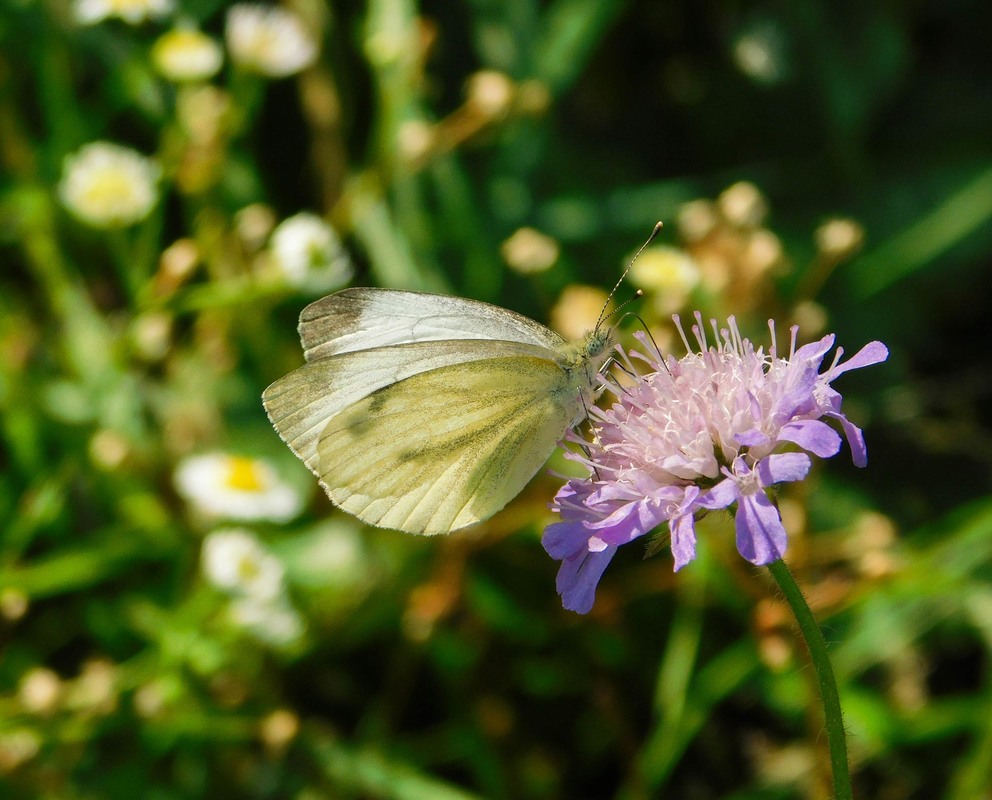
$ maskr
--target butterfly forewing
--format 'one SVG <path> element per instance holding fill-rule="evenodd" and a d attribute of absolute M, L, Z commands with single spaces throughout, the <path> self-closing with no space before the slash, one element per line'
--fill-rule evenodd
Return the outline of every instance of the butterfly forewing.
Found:
<path fill-rule="evenodd" d="M 307 362 L 343 353 L 412 342 L 473 339 L 513 342 L 554 349 L 564 344 L 564 340 L 551 330 L 519 314 L 482 302 L 453 297 L 386 289 L 352 288 L 334 294 L 308 305 L 300 315 L 299 330 Z"/>
<path fill-rule="evenodd" d="M 519 493 L 548 457 L 565 430 L 584 412 L 577 385 L 561 365 L 547 358 L 514 356 L 472 361 L 431 370 L 381 388 L 332 417 L 320 435 L 317 449 L 320 479 L 334 502 L 368 523 L 415 533 L 445 533 L 488 518 Z"/>

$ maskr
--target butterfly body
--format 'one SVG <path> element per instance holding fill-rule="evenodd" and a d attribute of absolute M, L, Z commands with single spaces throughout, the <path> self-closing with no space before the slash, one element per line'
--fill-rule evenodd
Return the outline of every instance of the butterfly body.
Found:
<path fill-rule="evenodd" d="M 308 306 L 301 315 L 299 328 L 307 364 L 273 383 L 263 394 L 264 407 L 280 436 L 317 476 L 334 503 L 370 524 L 421 534 L 447 533 L 489 518 L 520 492 L 546 460 L 566 431 L 583 420 L 595 397 L 599 373 L 609 358 L 615 341 L 609 330 L 597 329 L 571 344 L 549 329 L 519 314 L 489 304 L 452 297 L 384 289 L 356 288 L 338 292 Z"/>

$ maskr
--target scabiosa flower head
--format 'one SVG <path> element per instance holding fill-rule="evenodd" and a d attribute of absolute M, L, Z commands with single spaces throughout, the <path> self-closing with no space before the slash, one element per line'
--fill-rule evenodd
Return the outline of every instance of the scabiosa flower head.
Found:
<path fill-rule="evenodd" d="M 281 480 L 269 463 L 260 459 L 221 453 L 207 453 L 187 458 L 178 465 L 175 475 L 175 483 L 178 491 L 193 507 L 206 516 L 242 520 L 269 520 L 283 523 L 296 516 L 302 508 L 303 498 L 293 487 Z"/>
<path fill-rule="evenodd" d="M 821 364 L 834 342 L 834 336 L 796 348 L 797 328 L 793 328 L 788 357 L 781 357 L 776 350 L 774 324 L 769 322 L 773 341 L 767 353 L 742 336 L 733 317 L 722 331 L 712 322 L 714 341 L 709 342 L 699 314 L 691 330 L 697 347 L 692 348 L 677 316 L 675 320 L 688 353 L 680 359 L 663 356 L 645 334 L 634 334 L 645 352 L 619 353 L 633 375 L 637 361 L 649 369 L 628 387 L 603 384 L 617 399 L 609 409 L 591 409 L 594 434 L 591 442 L 569 433 L 586 451 L 567 455 L 589 468 L 589 477 L 572 479 L 560 490 L 552 507 L 563 518 L 546 529 L 542 542 L 549 555 L 562 561 L 556 585 L 566 608 L 583 614 L 592 608 L 596 585 L 617 548 L 667 522 L 676 571 L 695 557 L 695 514 L 734 506 L 737 549 L 751 564 L 766 565 L 782 557 L 788 541 L 780 515 L 765 490 L 777 483 L 802 480 L 811 468 L 810 454 L 827 458 L 840 452 L 841 438 L 823 418 L 836 420 L 844 431 L 856 465 L 865 466 L 867 459 L 862 433 L 841 411 L 841 397 L 830 384 L 845 371 L 885 361 L 889 352 L 881 342 L 872 342 L 843 364 L 839 347 L 831 365 L 821 373 Z"/>
<path fill-rule="evenodd" d="M 335 230 L 318 215 L 308 212 L 302 212 L 284 220 L 275 228 L 270 241 L 270 250 L 273 261 L 287 283 L 302 290 L 318 294 L 340 288 L 351 279 L 353 272 L 352 264 Z"/>
<path fill-rule="evenodd" d="M 87 144 L 65 159 L 62 178 L 58 189 L 63 205 L 77 218 L 95 228 L 109 229 L 129 226 L 144 219 L 158 200 L 157 183 L 161 175 L 160 169 L 154 161 L 129 148 L 105 141 L 98 141 Z"/>
<path fill-rule="evenodd" d="M 280 7 L 253 3 L 237 3 L 228 10 L 225 29 L 225 37 L 232 60 L 245 69 L 267 77 L 280 78 L 296 74 L 313 64 L 318 54 L 318 43 L 313 34 L 296 14 Z"/>

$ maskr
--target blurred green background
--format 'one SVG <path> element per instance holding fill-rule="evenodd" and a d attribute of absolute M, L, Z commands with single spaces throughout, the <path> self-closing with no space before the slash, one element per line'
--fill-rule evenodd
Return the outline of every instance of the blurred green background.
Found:
<path fill-rule="evenodd" d="M 626 261 L 660 219 L 667 225 L 618 296 L 645 289 L 637 310 L 667 348 L 672 312 L 734 315 L 762 342 L 768 317 L 810 339 L 832 330 L 849 353 L 875 338 L 891 347 L 889 362 L 841 381 L 848 414 L 866 428 L 870 467 L 856 471 L 846 453 L 779 497 L 790 536 L 789 560 L 826 631 L 841 686 L 857 796 L 883 798 L 992 798 L 992 547 L 990 367 L 986 334 L 992 287 L 992 6 L 970 0 L 945 3 L 532 0 L 288 2 L 289 22 L 214 0 L 4 0 L 0 26 L 0 795 L 5 798 L 431 798 L 827 798 L 829 775 L 815 682 L 787 611 L 767 575 L 736 556 L 729 516 L 707 518 L 698 560 L 675 576 L 666 549 L 647 560 L 637 544 L 618 554 L 587 617 L 562 611 L 540 536 L 558 480 L 543 472 L 511 507 L 476 529 L 439 541 L 366 528 L 336 511 L 266 422 L 260 391 L 303 361 L 294 326 L 304 304 L 345 283 L 437 290 L 497 302 L 576 335 L 595 315 Z M 79 149 L 102 140 L 130 149 L 109 151 Z"/>

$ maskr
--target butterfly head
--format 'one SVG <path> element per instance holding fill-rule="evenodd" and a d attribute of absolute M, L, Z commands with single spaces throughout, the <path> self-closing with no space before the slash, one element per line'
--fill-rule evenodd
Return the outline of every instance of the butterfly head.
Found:
<path fill-rule="evenodd" d="M 585 371 L 588 381 L 597 373 L 601 371 L 611 357 L 618 340 L 613 328 L 601 326 L 585 334 L 582 339 L 564 346 L 560 352 L 560 364 L 569 372 Z"/>

